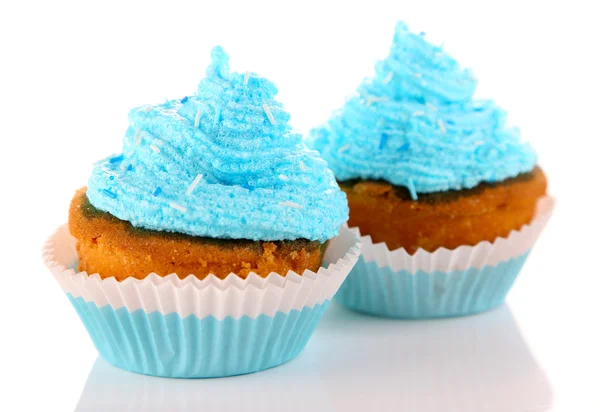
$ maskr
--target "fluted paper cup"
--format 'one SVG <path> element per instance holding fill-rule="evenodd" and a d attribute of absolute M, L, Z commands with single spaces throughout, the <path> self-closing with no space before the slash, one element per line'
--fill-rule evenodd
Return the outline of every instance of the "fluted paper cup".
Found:
<path fill-rule="evenodd" d="M 308 270 L 301 275 L 291 271 L 283 276 L 273 273 L 264 278 L 252 273 L 245 279 L 231 274 L 223 280 L 211 275 L 202 280 L 190 275 L 182 280 L 174 274 L 163 277 L 153 273 L 143 279 L 127 278 L 123 281 L 116 281 L 114 277 L 101 279 L 99 275 L 76 271 L 78 257 L 75 247 L 76 243 L 65 224 L 51 236 L 43 248 L 43 259 L 77 311 L 100 355 L 115 366 L 137 373 L 167 377 L 196 378 L 229 376 L 250 373 L 277 366 L 296 357 L 304 348 L 328 304 L 356 262 L 360 253 L 360 245 L 356 236 L 346 228 L 341 228 L 339 236 L 331 240 L 325 255 L 325 263 L 316 273 Z"/>
<path fill-rule="evenodd" d="M 483 312 L 499 306 L 505 299 L 530 251 L 551 215 L 556 201 L 550 197 L 544 197 L 538 201 L 536 213 L 531 223 L 511 232 L 507 238 L 497 238 L 493 243 L 485 241 L 473 246 L 462 246 L 452 250 L 441 248 L 431 253 L 421 249 L 411 256 L 402 248 L 390 251 L 385 243 L 373 243 L 370 236 L 361 236 L 358 228 L 351 229 L 359 236 L 362 244 L 362 253 L 357 263 L 336 295 L 336 299 L 350 309 L 379 316 L 402 318 L 427 318 L 459 316 Z"/>

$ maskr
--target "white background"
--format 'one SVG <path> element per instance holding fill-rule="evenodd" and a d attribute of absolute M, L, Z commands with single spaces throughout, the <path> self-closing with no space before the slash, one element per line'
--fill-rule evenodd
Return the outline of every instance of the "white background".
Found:
<path fill-rule="evenodd" d="M 336 2 L 324 1 L 164 2 L 159 5 L 147 2 L 42 2 L 0 3 L 0 194 L 2 283 L 0 287 L 0 410 L 74 410 L 80 397 L 79 410 L 89 410 L 89 400 L 100 396 L 111 411 L 110 401 L 121 402 L 123 410 L 146 410 L 139 405 L 164 405 L 177 398 L 198 409 L 230 406 L 284 410 L 305 405 L 312 410 L 353 410 L 372 400 L 380 410 L 547 410 L 551 402 L 555 411 L 600 411 L 599 265 L 598 257 L 598 155 L 600 135 L 600 59 L 598 15 L 591 1 L 388 1 Z M 40 261 L 39 250 L 45 238 L 66 219 L 69 201 L 76 188 L 84 186 L 94 161 L 119 150 L 129 108 L 193 93 L 207 65 L 211 46 L 221 43 L 229 53 L 233 69 L 255 71 L 275 81 L 295 127 L 304 131 L 324 120 L 372 69 L 376 59 L 386 56 L 396 20 L 404 19 L 414 31 L 422 31 L 473 70 L 480 81 L 478 95 L 496 99 L 536 148 L 559 205 L 502 311 L 460 320 L 425 322 L 392 322 L 356 316 L 334 306 L 304 352 L 294 363 L 261 374 L 228 380 L 160 383 L 120 374 L 100 362 L 92 369 L 97 354 L 74 311 Z M 89 373 L 91 381 L 81 395 Z"/>

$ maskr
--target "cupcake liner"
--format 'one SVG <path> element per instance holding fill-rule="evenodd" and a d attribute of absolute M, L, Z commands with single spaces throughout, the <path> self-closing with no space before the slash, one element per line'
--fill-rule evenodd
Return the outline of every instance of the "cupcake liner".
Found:
<path fill-rule="evenodd" d="M 328 304 L 358 259 L 360 248 L 357 237 L 348 229 L 342 228 L 339 236 L 331 240 L 325 255 L 325 264 L 316 273 L 306 269 L 302 276 L 290 270 L 284 277 L 273 272 L 264 278 L 252 273 L 244 280 L 232 273 L 223 280 L 211 275 L 202 280 L 190 275 L 182 280 L 174 274 L 163 277 L 153 273 L 142 279 L 129 278 L 119 282 L 113 278 L 101 279 L 99 275 L 75 271 L 78 259 L 74 239 L 64 224 L 47 242 L 43 250 L 44 261 L 57 280 L 75 308 L 100 354 L 104 359 L 118 367 L 134 372 L 155 376 L 192 378 L 229 376 L 254 372 L 279 365 L 296 357 L 305 346 Z"/>
<path fill-rule="evenodd" d="M 498 306 L 503 302 L 535 242 L 551 215 L 556 201 L 550 197 L 544 197 L 538 201 L 536 213 L 531 223 L 511 232 L 507 238 L 498 238 L 492 243 L 485 241 L 473 246 L 461 246 L 453 250 L 442 248 L 430 253 L 421 249 L 411 256 L 405 249 L 389 250 L 385 243 L 374 244 L 370 236 L 361 236 L 358 228 L 351 229 L 359 236 L 362 244 L 362 255 L 352 271 L 336 295 L 336 299 L 348 308 L 379 316 L 402 318 L 426 318 L 459 316 L 482 312 Z"/>

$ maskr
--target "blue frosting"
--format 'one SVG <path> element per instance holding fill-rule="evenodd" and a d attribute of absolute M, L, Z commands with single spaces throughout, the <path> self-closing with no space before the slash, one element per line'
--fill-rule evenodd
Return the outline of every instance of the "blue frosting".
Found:
<path fill-rule="evenodd" d="M 533 170 L 537 162 L 537 156 L 529 144 L 521 142 L 519 130 L 505 126 L 506 113 L 492 101 L 472 99 L 477 84 L 470 71 L 462 69 L 456 60 L 424 39 L 424 33 L 417 35 L 410 32 L 404 23 L 399 22 L 396 27 L 393 43 L 387 58 L 376 64 L 374 77 L 366 79 L 340 110 L 335 113 L 326 125 L 311 132 L 308 145 L 320 151 L 339 180 L 358 178 L 367 179 L 384 179 L 394 184 L 407 187 L 415 199 L 421 193 L 471 188 L 482 182 L 497 182 Z"/>
<path fill-rule="evenodd" d="M 334 176 L 317 152 L 306 147 L 300 134 L 292 132 L 289 123 L 290 116 L 274 98 L 278 90 L 270 81 L 253 73 L 241 74 L 229 71 L 228 57 L 220 47 L 215 47 L 211 53 L 212 61 L 195 95 L 134 109 L 129 114 L 130 125 L 124 138 L 123 153 L 97 163 L 89 181 L 87 195 L 94 206 L 138 227 L 210 237 L 261 240 L 288 240 L 304 238 L 323 242 L 335 236 L 348 217 L 347 200 L 337 185 Z"/>

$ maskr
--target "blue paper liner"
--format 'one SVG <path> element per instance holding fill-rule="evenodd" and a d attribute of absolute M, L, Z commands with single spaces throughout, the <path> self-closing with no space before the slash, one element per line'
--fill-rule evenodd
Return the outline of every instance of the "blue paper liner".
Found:
<path fill-rule="evenodd" d="M 78 257 L 75 239 L 69 234 L 67 226 L 63 224 L 48 240 L 42 250 L 43 260 L 70 300 L 84 324 L 94 344 L 103 358 L 117 367 L 141 374 L 166 377 L 191 378 L 222 377 L 250 373 L 277 366 L 296 357 L 306 345 L 329 302 L 356 262 L 360 253 L 360 244 L 356 235 L 346 228 L 340 228 L 340 235 L 330 241 L 325 257 L 325 264 L 316 272 L 307 269 L 301 275 L 289 270 L 284 276 L 273 272 L 264 278 L 252 272 L 244 280 L 233 273 L 223 279 L 210 275 L 201 280 L 192 275 L 181 279 L 174 273 L 161 277 L 152 272 L 142 279 L 128 277 L 121 282 L 112 277 L 103 279 L 97 274 L 76 271 Z"/>
<path fill-rule="evenodd" d="M 285 313 L 277 312 L 274 317 L 263 315 L 253 318 L 246 316 L 236 319 L 228 316 L 221 320 L 211 316 L 200 319 L 193 314 L 183 318 L 177 312 L 166 315 L 156 312 L 148 313 L 140 309 L 130 313 L 126 308 L 113 309 L 109 304 L 100 308 L 93 303 L 67 294 L 101 356 L 110 363 L 125 370 L 148 375 L 177 378 L 200 378 L 221 377 L 251 373 L 280 365 L 296 357 L 306 345 L 329 302 Z"/>
<path fill-rule="evenodd" d="M 435 318 L 460 316 L 483 312 L 501 305 L 515 280 L 529 253 L 499 263 L 495 266 L 487 266 L 447 272 L 430 272 L 418 271 L 414 274 L 406 270 L 394 271 L 390 266 L 380 267 L 375 261 L 367 262 L 361 257 L 335 296 L 338 301 L 350 309 L 378 316 L 398 318 Z"/>

